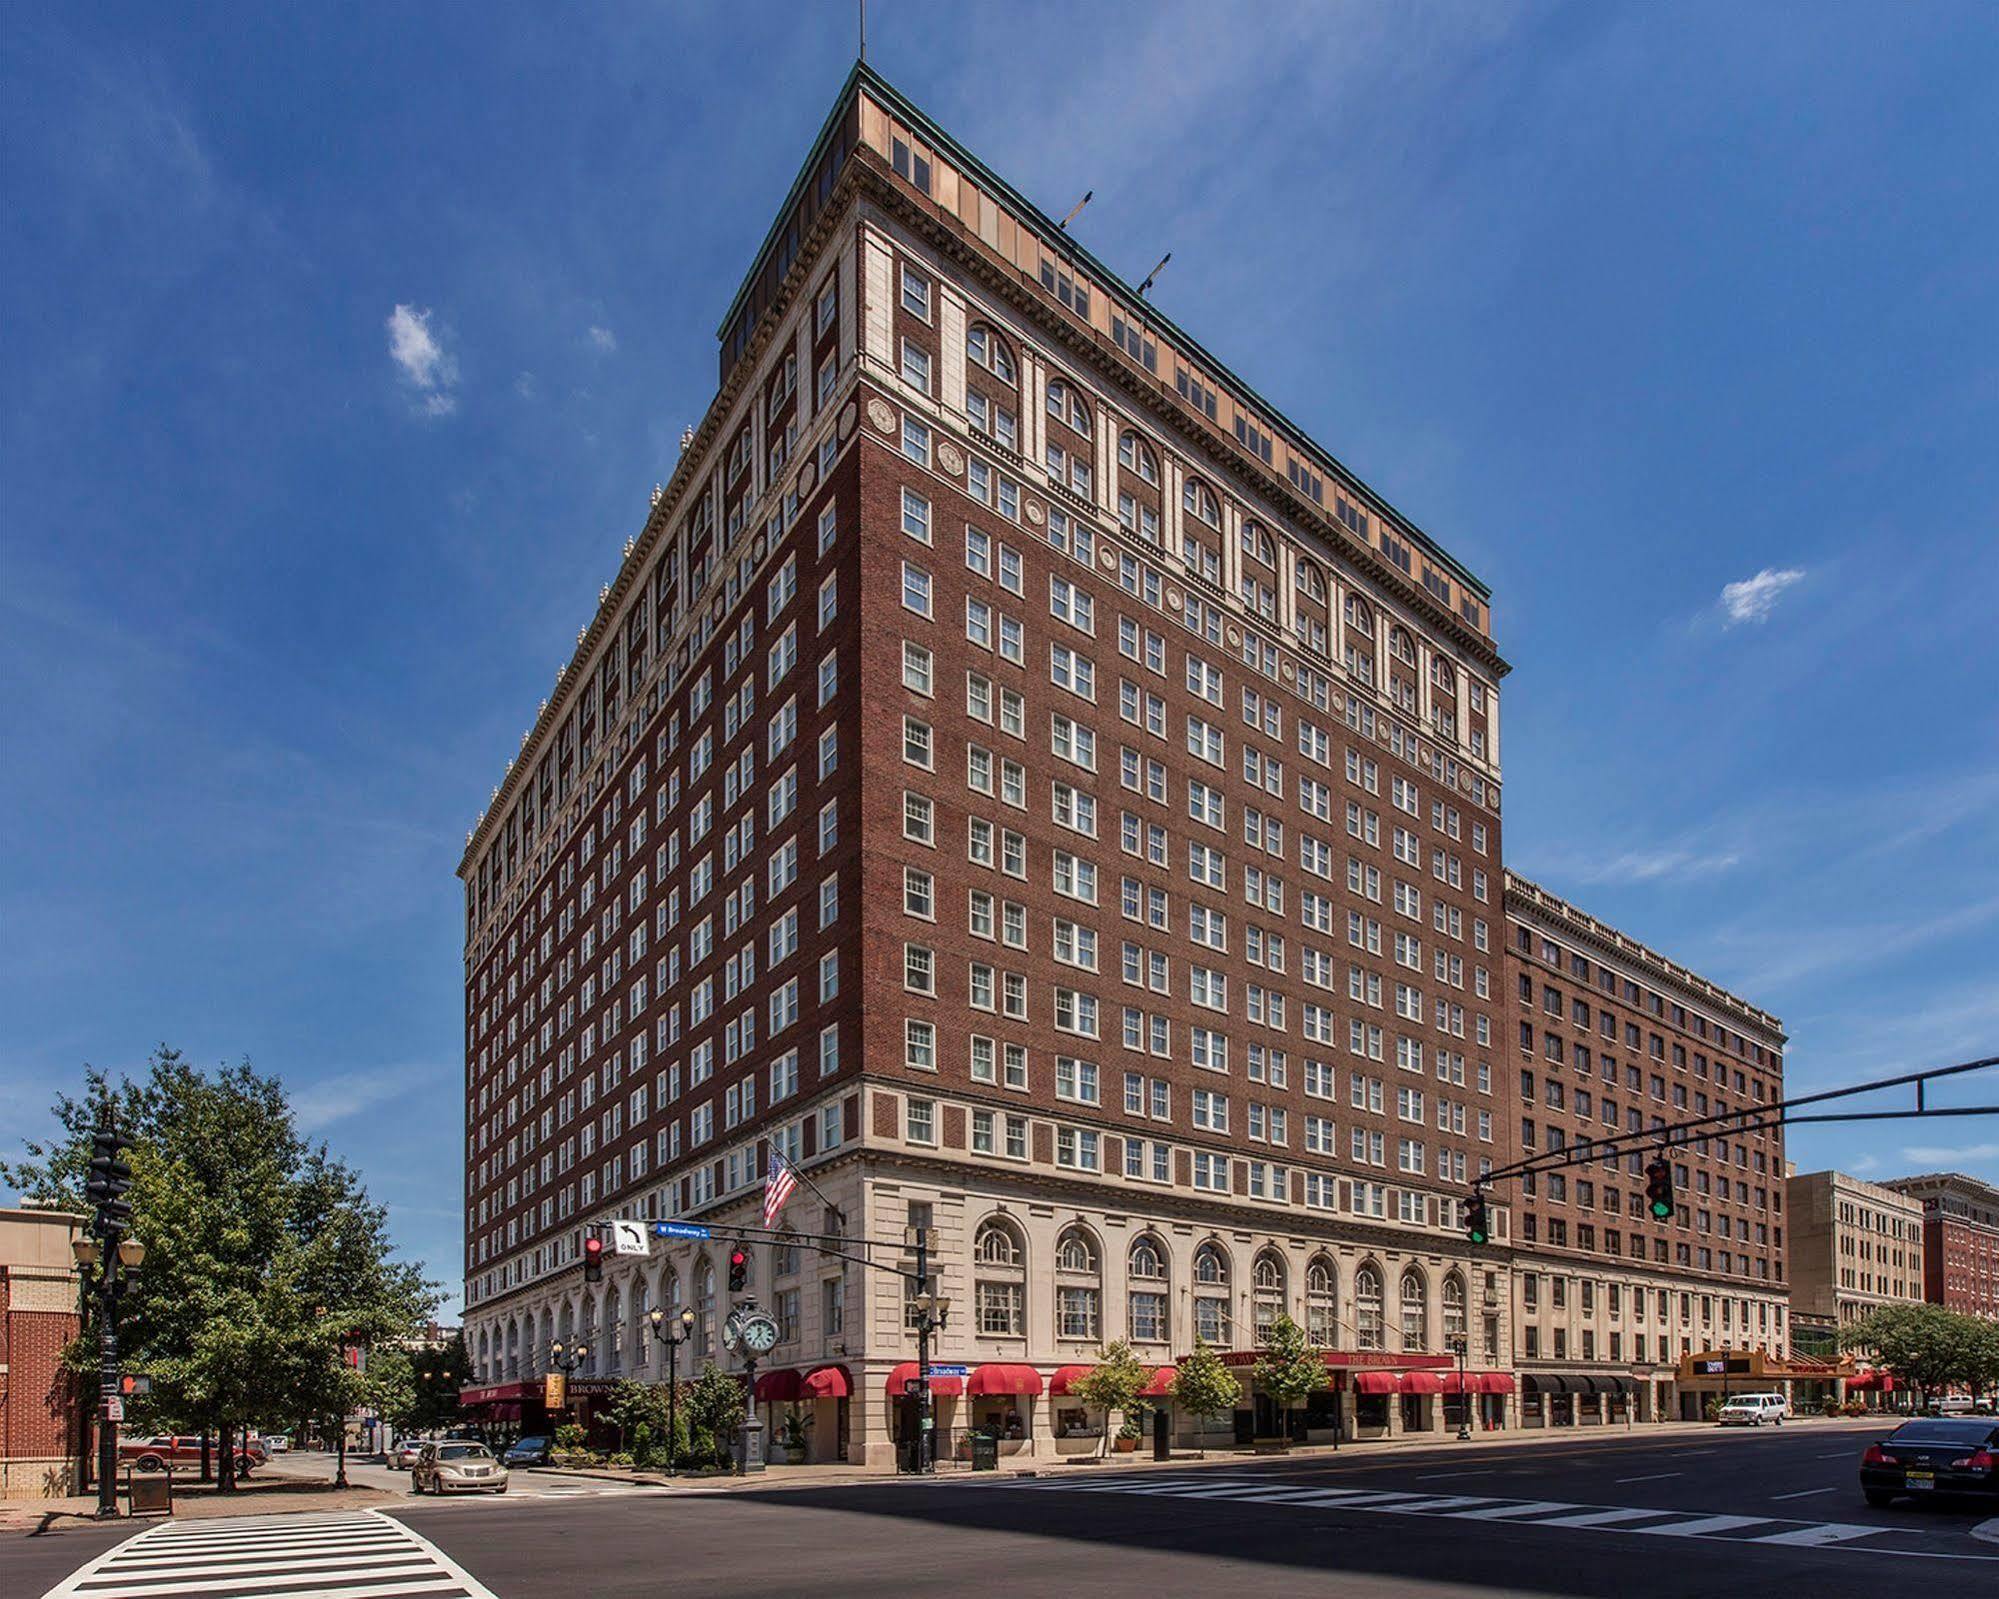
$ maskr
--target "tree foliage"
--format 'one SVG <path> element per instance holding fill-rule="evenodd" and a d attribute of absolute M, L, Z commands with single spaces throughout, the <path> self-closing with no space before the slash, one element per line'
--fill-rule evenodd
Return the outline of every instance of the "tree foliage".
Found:
<path fill-rule="evenodd" d="M 1936 1304 L 1884 1305 L 1843 1330 L 1841 1342 L 1846 1349 L 1867 1354 L 1925 1394 L 1962 1384 L 1980 1391 L 1999 1383 L 1999 1326 L 1981 1319 L 1951 1312 Z"/>
<path fill-rule="evenodd" d="M 163 1045 L 140 1080 L 112 1082 L 102 1071 L 87 1070 L 81 1095 L 57 1094 L 54 1109 L 61 1136 L 27 1144 L 27 1159 L 0 1164 L 0 1181 L 31 1198 L 87 1214 L 84 1196 L 92 1131 L 107 1106 L 130 1143 L 132 1231 L 148 1252 L 120 1308 L 120 1347 L 125 1368 L 153 1376 L 154 1394 L 132 1417 L 135 1425 L 217 1430 L 344 1415 L 371 1398 L 367 1381 L 341 1355 L 349 1343 L 387 1350 L 417 1333 L 437 1301 L 418 1267 L 394 1259 L 385 1209 L 370 1200 L 353 1170 L 299 1134 L 282 1083 L 243 1063 L 206 1074 Z M 89 1326 L 83 1343 L 94 1349 L 97 1329 Z"/>
<path fill-rule="evenodd" d="M 1270 1326 L 1253 1370 L 1258 1386 L 1288 1413 L 1303 1404 L 1311 1394 L 1329 1386 L 1330 1381 L 1321 1350 L 1313 1344 L 1304 1331 L 1288 1314 L 1280 1312 Z"/>
<path fill-rule="evenodd" d="M 745 1417 L 745 1393 L 742 1378 L 725 1372 L 711 1362 L 705 1363 L 699 1376 L 682 1390 L 678 1406 L 686 1427 L 688 1457 L 693 1464 L 727 1465 L 731 1459 L 739 1428 Z"/>
<path fill-rule="evenodd" d="M 1208 1343 L 1197 1334 L 1193 1351 L 1180 1362 L 1171 1386 L 1173 1399 L 1187 1413 L 1205 1422 L 1235 1407 L 1241 1396 L 1241 1383 Z"/>
<path fill-rule="evenodd" d="M 1100 1451 L 1108 1444 L 1111 1411 L 1130 1413 L 1153 1375 L 1153 1368 L 1138 1360 L 1126 1339 L 1120 1338 L 1104 1347 L 1093 1370 L 1071 1385 L 1070 1392 L 1086 1405 L 1099 1407 L 1103 1414 L 1103 1439 Z"/>

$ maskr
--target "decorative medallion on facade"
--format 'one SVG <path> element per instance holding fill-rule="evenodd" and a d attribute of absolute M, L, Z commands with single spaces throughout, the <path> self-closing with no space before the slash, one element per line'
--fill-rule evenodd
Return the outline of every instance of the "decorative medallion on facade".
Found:
<path fill-rule="evenodd" d="M 893 434 L 895 426 L 895 416 L 889 405 L 879 397 L 871 397 L 868 402 L 868 416 L 870 421 L 877 430 L 886 435 Z"/>
<path fill-rule="evenodd" d="M 816 465 L 808 459 L 801 467 L 797 476 L 793 492 L 802 500 L 810 491 L 816 481 Z"/>
<path fill-rule="evenodd" d="M 1240 630 L 1231 625 L 1227 630 L 1227 642 L 1232 647 L 1240 647 L 1242 636 Z"/>
<path fill-rule="evenodd" d="M 944 474 L 955 478 L 963 472 L 965 465 L 965 459 L 959 450 L 950 441 L 939 442 L 936 453 L 937 464 Z"/>
<path fill-rule="evenodd" d="M 1024 513 L 1027 521 L 1037 527 L 1043 524 L 1044 517 L 1044 511 L 1040 502 L 1032 498 L 1025 500 Z"/>
<path fill-rule="evenodd" d="M 1175 611 L 1180 611 L 1182 604 L 1182 596 L 1179 590 L 1169 587 L 1166 592 L 1166 602 L 1169 608 Z"/>
<path fill-rule="evenodd" d="M 1114 570 L 1117 565 L 1117 556 L 1111 548 L 1105 547 L 1100 554 L 1100 562 L 1107 571 Z"/>
<path fill-rule="evenodd" d="M 854 402 L 850 401 L 842 408 L 837 421 L 837 430 L 839 438 L 843 441 L 850 437 L 858 421 L 858 411 Z"/>

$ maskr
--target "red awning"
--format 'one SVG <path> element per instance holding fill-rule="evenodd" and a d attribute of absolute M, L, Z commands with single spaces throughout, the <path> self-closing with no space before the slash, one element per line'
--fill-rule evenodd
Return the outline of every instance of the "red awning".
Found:
<path fill-rule="evenodd" d="M 1178 1368 L 1174 1366 L 1162 1366 L 1156 1370 L 1151 1380 L 1140 1392 L 1140 1397 L 1149 1398 L 1170 1398 L 1172 1394 L 1172 1385 L 1177 1375 Z"/>
<path fill-rule="evenodd" d="M 760 1402 L 789 1402 L 798 1399 L 800 1392 L 800 1374 L 796 1369 L 782 1368 L 764 1372 L 757 1379 L 755 1397 Z"/>
<path fill-rule="evenodd" d="M 1073 1391 L 1073 1385 L 1091 1375 L 1097 1368 L 1092 1365 L 1065 1365 L 1057 1368 L 1049 1382 L 1048 1391 L 1051 1396 L 1070 1395 Z"/>
<path fill-rule="evenodd" d="M 1043 1380 L 1034 1367 L 1020 1364 L 992 1363 L 974 1367 L 967 1383 L 969 1393 L 975 1396 L 1035 1396 L 1043 1393 Z"/>
<path fill-rule="evenodd" d="M 852 1391 L 850 1374 L 844 1365 L 825 1365 L 806 1373 L 798 1382 L 798 1397 L 810 1399 L 833 1399 L 849 1397 Z M 934 1380 L 932 1386 L 934 1392 L 937 1386 Z"/>
<path fill-rule="evenodd" d="M 1454 1395 L 1479 1392 L 1480 1374 L 1452 1371 L 1441 1374 L 1439 1378 L 1441 1392 Z"/>
<path fill-rule="evenodd" d="M 886 1391 L 891 1398 L 904 1397 L 906 1383 L 917 1378 L 919 1369 L 915 1361 L 907 1361 L 894 1367 L 887 1378 Z M 965 1379 L 953 1376 L 945 1377 L 932 1376 L 928 1385 L 933 1396 L 944 1397 L 960 1395 L 964 1392 Z"/>
<path fill-rule="evenodd" d="M 1437 1373 L 1426 1371 L 1413 1371 L 1401 1374 L 1397 1386 L 1397 1391 L 1403 1395 L 1438 1394 L 1444 1391 L 1443 1380 Z"/>
<path fill-rule="evenodd" d="M 1507 1373 L 1482 1373 L 1475 1375 L 1479 1392 L 1491 1394 L 1509 1394 L 1516 1391 L 1515 1377 Z"/>
<path fill-rule="evenodd" d="M 1357 1392 L 1373 1396 L 1399 1392 L 1400 1374 L 1387 1371 L 1361 1371 L 1354 1374 L 1354 1384 Z"/>

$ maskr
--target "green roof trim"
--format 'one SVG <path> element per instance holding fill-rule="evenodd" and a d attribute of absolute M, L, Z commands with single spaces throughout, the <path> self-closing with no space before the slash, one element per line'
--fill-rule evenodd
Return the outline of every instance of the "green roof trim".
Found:
<path fill-rule="evenodd" d="M 1230 387 L 1237 398 L 1257 408 L 1287 435 L 1287 442 L 1319 460 L 1358 489 L 1422 547 L 1424 552 L 1490 606 L 1491 588 L 1400 511 L 1200 343 L 1133 290 L 1124 279 L 960 143 L 863 60 L 853 67 L 716 334 L 723 338 L 777 244 L 787 218 L 858 88 L 865 87 L 901 120 L 948 156 L 954 165 L 1041 234 L 1044 245 L 1059 256 L 1073 258 L 1097 276 L 1105 290 L 1142 321 L 1176 343 L 1180 351 Z"/>

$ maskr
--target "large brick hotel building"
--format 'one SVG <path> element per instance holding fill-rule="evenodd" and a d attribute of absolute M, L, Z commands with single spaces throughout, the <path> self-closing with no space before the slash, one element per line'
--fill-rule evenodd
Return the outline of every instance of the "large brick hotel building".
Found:
<path fill-rule="evenodd" d="M 1064 1378 L 1116 1335 L 1164 1368 L 1201 1338 L 1242 1353 L 1281 1308 L 1331 1350 L 1337 1382 L 1309 1419 L 1363 1436 L 1441 1424 L 1462 1403 L 1450 1344 L 1464 1336 L 1474 1414 L 1493 1425 L 1516 1421 L 1517 1194 L 1500 1194 L 1493 1248 L 1469 1258 L 1458 1213 L 1466 1182 L 1511 1157 L 1521 1133 L 1500 811 L 1499 657 L 1485 586 L 865 66 L 848 81 L 722 325 L 718 391 L 466 848 L 467 1333 L 493 1414 L 521 1403 L 554 1338 L 588 1339 L 594 1376 L 662 1371 L 645 1316 L 656 1305 L 696 1310 L 695 1355 L 719 1358 L 723 1247 L 663 1243 L 582 1283 L 583 1227 L 619 1215 L 752 1225 L 773 1148 L 810 1176 L 784 1216 L 801 1240 L 754 1244 L 750 1291 L 782 1324 L 762 1392 L 809 1418 L 814 1456 L 884 1462 L 911 1424 L 898 1399 L 914 1353 L 899 1278 L 809 1248 L 830 1233 L 893 1264 L 908 1225 L 934 1227 L 950 1320 L 934 1359 L 969 1371 L 938 1383 L 944 1432 L 992 1421 L 1023 1451 L 1093 1447 Z M 1603 1265 L 1665 1274 L 1721 1247 L 1728 1281 L 1760 1294 L 1781 1278 L 1781 1246 L 1733 1230 L 1753 1202 L 1726 1192 L 1701 1205 L 1702 1237 Z M 1629 1105 L 1664 1116 L 1655 1059 Z M 1551 1242 L 1557 1212 L 1545 1190 L 1525 1210 Z M 1562 1210 L 1576 1270 L 1597 1261 Z"/>

